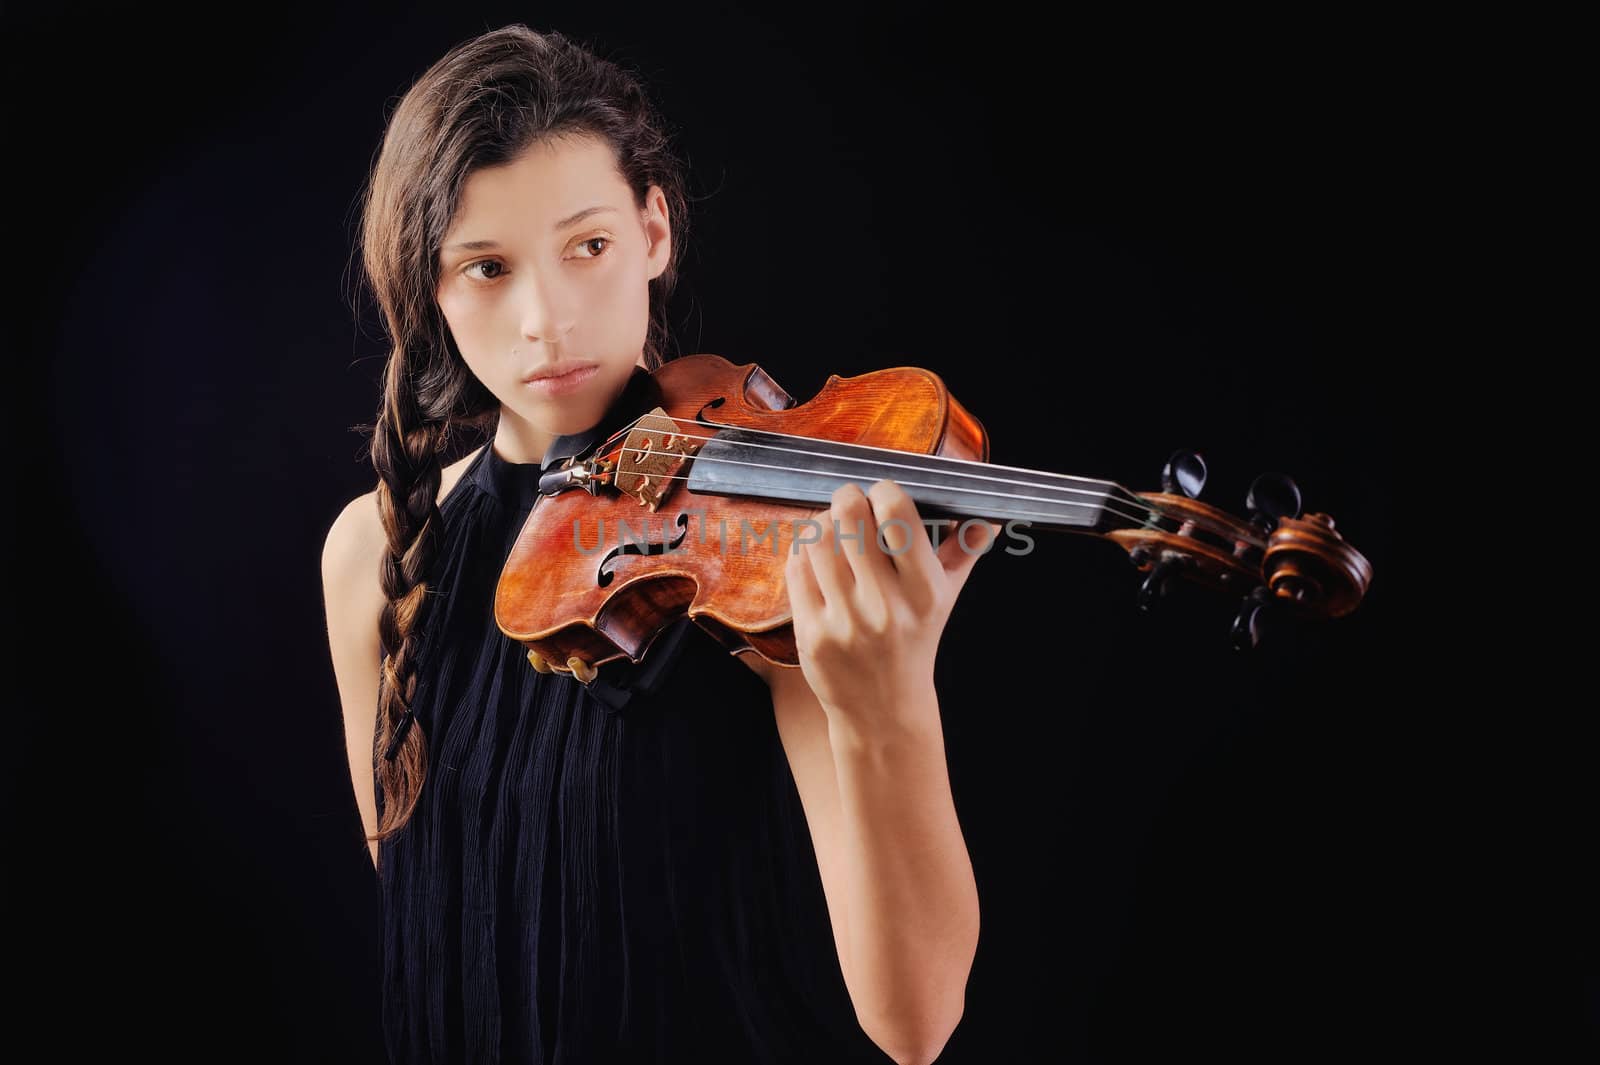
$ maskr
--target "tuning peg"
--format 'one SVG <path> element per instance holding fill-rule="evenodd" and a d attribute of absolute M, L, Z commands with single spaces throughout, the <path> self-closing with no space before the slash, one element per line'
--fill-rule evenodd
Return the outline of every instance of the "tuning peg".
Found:
<path fill-rule="evenodd" d="M 1263 610 L 1271 600 L 1271 593 L 1267 587 L 1258 585 L 1243 600 L 1239 611 L 1233 623 L 1231 633 L 1233 646 L 1236 651 L 1251 651 L 1259 642 Z"/>
<path fill-rule="evenodd" d="M 1293 480 L 1288 475 L 1277 473 L 1264 473 L 1255 478 L 1247 494 L 1246 507 L 1250 520 L 1265 531 L 1271 531 L 1282 517 L 1298 518 L 1301 506 L 1301 495 Z"/>
<path fill-rule="evenodd" d="M 1166 595 L 1168 579 L 1180 564 L 1178 558 L 1167 558 L 1155 564 L 1141 584 L 1138 595 L 1138 607 L 1141 612 L 1148 612 L 1156 599 Z"/>
<path fill-rule="evenodd" d="M 1198 451 L 1177 450 L 1169 457 L 1161 472 L 1162 492 L 1168 494 L 1181 494 L 1189 498 L 1198 498 L 1203 489 L 1207 473 L 1206 464 Z"/>

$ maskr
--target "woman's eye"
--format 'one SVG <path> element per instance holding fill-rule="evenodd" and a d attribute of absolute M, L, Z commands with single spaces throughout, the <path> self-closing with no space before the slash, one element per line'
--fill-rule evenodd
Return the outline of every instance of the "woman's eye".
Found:
<path fill-rule="evenodd" d="M 462 267 L 462 272 L 475 279 L 486 281 L 493 280 L 499 276 L 504 265 L 495 260 L 481 260 Z M 586 259 L 594 259 L 602 257 L 609 252 L 609 246 L 615 242 L 609 237 L 597 236 L 580 242 L 579 248 L 588 248 L 594 245 L 602 245 L 601 249 L 578 257 Z M 471 273 L 481 267 L 492 269 L 491 273 Z"/>

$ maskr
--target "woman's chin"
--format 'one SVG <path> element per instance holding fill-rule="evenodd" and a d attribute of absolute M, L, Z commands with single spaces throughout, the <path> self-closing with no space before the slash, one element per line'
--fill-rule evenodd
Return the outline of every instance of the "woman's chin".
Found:
<path fill-rule="evenodd" d="M 592 427 L 604 415 L 605 405 L 591 402 L 520 404 L 515 409 L 525 422 L 551 437 L 581 433 Z"/>

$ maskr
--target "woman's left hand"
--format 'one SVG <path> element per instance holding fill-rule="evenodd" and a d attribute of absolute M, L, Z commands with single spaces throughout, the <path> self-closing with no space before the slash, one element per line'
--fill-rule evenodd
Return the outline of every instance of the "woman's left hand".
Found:
<path fill-rule="evenodd" d="M 933 668 L 939 641 L 953 606 L 978 557 L 992 548 L 1001 526 L 981 520 L 950 531 L 935 550 L 912 498 L 893 480 L 879 480 L 866 492 L 851 482 L 834 491 L 829 509 L 814 514 L 821 538 L 788 550 L 786 574 L 801 670 L 832 722 L 870 733 L 886 729 L 937 727 L 937 701 L 934 697 Z M 816 530 L 797 521 L 797 529 Z"/>

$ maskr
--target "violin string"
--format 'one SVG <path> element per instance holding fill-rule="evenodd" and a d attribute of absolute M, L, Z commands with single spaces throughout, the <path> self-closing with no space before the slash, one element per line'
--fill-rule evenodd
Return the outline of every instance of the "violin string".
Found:
<path fill-rule="evenodd" d="M 724 425 L 691 418 L 674 418 L 674 422 L 686 422 L 719 430 L 733 430 L 784 439 L 800 440 L 808 443 L 831 442 L 852 448 L 877 451 L 903 458 L 910 457 L 936 460 L 946 466 L 953 465 L 968 466 L 978 469 L 1004 469 L 1027 474 L 1121 488 L 1113 482 L 1010 466 L 939 456 L 929 456 L 893 449 L 842 441 L 834 441 L 749 427 Z M 1162 507 L 1144 502 L 1129 494 L 1127 498 L 1116 497 L 1102 489 L 1104 495 L 1103 504 L 1109 512 L 1139 525 L 1145 525 L 1155 513 L 1173 520 L 1190 522 L 1225 540 L 1236 540 L 1240 538 L 1238 529 L 1218 525 L 1202 516 L 1188 515 L 1175 519 Z M 915 470 L 924 467 L 903 463 L 888 463 L 877 460 L 780 447 L 748 441 L 740 441 L 749 445 L 788 453 L 807 454 L 830 459 L 899 466 Z M 942 468 L 937 471 L 952 476 L 964 476 L 982 481 L 1026 484 L 1049 491 L 1086 491 L 1039 483 L 1015 481 L 980 474 Z M 982 494 L 998 495 L 1008 498 L 1027 498 L 1059 504 L 1074 502 L 1067 500 L 1054 500 L 1041 497 L 1026 497 L 1003 492 Z M 817 474 L 824 472 L 802 467 L 770 466 L 781 471 Z M 898 481 L 914 487 L 929 487 L 955 491 L 978 491 L 948 486 L 924 485 L 914 482 Z M 736 460 L 699 456 L 710 462 L 763 466 L 757 463 L 742 463 Z M 1260 550 L 1266 546 L 1254 537 L 1246 535 L 1245 541 Z M 1112 500 L 1140 508 L 1133 514 L 1114 504 Z M 680 432 L 685 438 L 705 441 L 715 438 Z M 631 430 L 642 417 L 612 436 L 613 440 Z M 1059 515 L 1040 514 L 1041 517 L 1055 517 Z M 778 488 L 781 486 L 752 486 Z"/>
<path fill-rule="evenodd" d="M 1009 481 L 1050 491 L 1084 491 L 1040 483 L 1039 479 L 1068 480 L 1103 486 L 1107 504 L 1114 498 L 1125 505 L 1138 507 L 1138 514 L 1108 506 L 1111 513 L 1142 524 L 1154 513 L 1180 523 L 1186 522 L 1206 530 L 1226 541 L 1241 540 L 1238 528 L 1217 523 L 1203 515 L 1189 514 L 1173 516 L 1163 505 L 1146 502 L 1115 482 L 1053 472 L 944 456 L 915 453 L 846 441 L 827 441 L 851 448 L 877 451 L 905 458 L 911 456 L 925 463 L 922 467 L 912 463 L 904 467 L 911 469 L 934 469 L 943 474 L 976 478 L 985 481 L 1010 480 L 993 477 L 986 473 L 971 473 L 950 469 L 952 465 L 987 471 L 997 469 L 1030 475 L 1034 481 Z M 737 431 L 813 443 L 815 438 L 755 428 L 722 425 L 691 418 L 681 420 L 719 430 L 732 429 Z M 1243 541 L 1263 551 L 1267 545 L 1260 538 L 1246 533 Z M 829 458 L 850 458 L 815 452 L 801 452 Z M 749 445 L 784 450 L 773 445 L 763 445 L 741 440 Z M 1107 489 L 1114 489 L 1124 494 L 1116 497 Z M 876 462 L 871 459 L 851 459 L 851 461 Z M 712 437 L 693 437 L 704 441 Z"/>
<path fill-rule="evenodd" d="M 1006 483 L 1057 491 L 1103 496 L 1107 494 L 1106 488 L 1082 488 L 1041 484 L 1034 481 L 997 477 L 987 474 L 944 468 L 933 463 L 899 462 L 786 447 L 749 441 L 739 441 L 745 445 L 778 451 L 785 454 L 811 455 L 816 457 L 908 469 L 920 472 L 936 472 L 950 476 L 970 478 L 988 483 Z M 936 459 L 980 469 L 1010 469 L 1004 467 L 941 456 L 928 456 L 891 449 L 873 448 L 903 459 L 909 458 Z M 814 443 L 831 442 L 854 448 L 867 446 L 838 441 L 822 441 L 815 438 L 789 437 Z M 1115 487 L 1111 482 L 1095 481 L 1085 478 L 1072 478 L 1093 484 Z M 715 438 L 681 434 L 689 439 L 710 440 Z"/>
<path fill-rule="evenodd" d="M 1153 513 L 1175 520 L 1190 522 L 1226 540 L 1240 540 L 1239 529 L 1219 526 L 1203 516 L 1187 515 L 1173 519 L 1162 507 L 1135 499 L 1115 496 L 1106 488 L 1122 488 L 1114 482 L 944 456 L 929 456 L 882 447 L 796 435 L 749 427 L 724 425 L 695 419 L 674 417 L 673 422 L 685 422 L 719 430 L 730 430 L 810 443 L 825 442 L 840 444 L 854 449 L 873 450 L 903 458 L 936 459 L 945 468 L 936 468 L 942 474 L 971 478 L 986 483 L 1019 484 L 1048 491 L 1086 493 L 1092 490 L 990 476 L 986 474 L 946 468 L 951 465 L 966 466 L 981 470 L 1001 469 L 1042 477 L 1106 486 L 1095 490 L 1102 496 L 1099 503 L 1111 513 L 1140 525 L 1146 524 Z M 931 463 L 924 465 L 839 455 L 742 440 L 748 445 L 793 454 L 804 454 L 829 459 L 893 466 L 914 470 L 935 468 Z M 996 496 L 1008 499 L 1026 499 L 1063 505 L 1090 506 L 1079 501 L 1022 495 L 1010 492 L 993 492 L 942 485 L 928 485 L 895 479 L 903 485 Z M 705 461 L 736 465 L 749 465 L 789 472 L 820 474 L 827 472 L 801 467 L 778 466 L 705 456 Z M 608 443 L 626 435 L 643 419 L 643 415 L 610 437 Z M 715 438 L 689 433 L 677 433 L 687 439 L 707 441 Z M 1244 541 L 1263 550 L 1266 544 L 1247 534 Z M 1118 503 L 1141 508 L 1132 513 L 1120 507 Z M 751 486 L 777 488 L 781 486 Z M 622 448 L 626 451 L 643 449 Z"/>
<path fill-rule="evenodd" d="M 987 492 L 983 490 L 955 486 L 933 485 L 896 478 L 895 482 L 904 487 L 923 487 L 954 492 L 963 492 L 997 496 L 1006 501 L 1029 500 L 1053 504 L 1086 507 L 1097 505 L 1073 500 L 1062 500 L 1023 495 L 1010 492 Z M 824 476 L 827 472 L 801 467 L 790 467 L 697 455 L 693 461 L 770 469 L 785 472 L 795 472 Z M 1033 517 L 1045 520 L 1060 520 L 1062 516 L 1059 511 L 1046 511 L 1007 506 L 1005 516 L 1009 518 Z M 742 482 L 738 486 L 742 491 L 752 494 L 761 490 L 770 490 L 781 495 L 790 486 Z M 1136 523 L 1142 523 L 1141 516 L 1118 509 L 1107 500 L 1101 503 L 1108 511 Z M 691 480 L 691 475 L 665 475 L 651 474 L 651 480 Z M 636 451 L 646 453 L 645 449 L 623 447 L 623 452 Z"/>
<path fill-rule="evenodd" d="M 1060 520 L 1062 516 L 1059 512 L 1023 509 L 1009 506 L 1006 510 L 1006 518 L 1029 517 L 1045 520 Z M 756 494 L 763 490 L 769 489 L 781 494 L 787 486 L 750 483 L 740 483 L 740 494 Z M 650 479 L 653 482 L 669 480 L 690 480 L 688 475 L 652 475 Z M 716 462 L 727 462 L 732 460 L 721 460 L 712 458 L 705 461 Z M 896 484 L 907 485 L 911 483 L 896 479 Z M 821 509 L 827 509 L 827 504 L 820 504 Z M 996 521 L 987 517 L 984 521 Z M 806 504 L 792 504 L 800 507 Z"/>
<path fill-rule="evenodd" d="M 981 489 L 923 483 L 895 478 L 895 483 L 908 488 L 926 488 L 944 491 L 994 496 L 1006 501 L 1019 500 L 1050 503 L 1055 505 L 1088 508 L 1103 505 L 1101 501 L 1092 502 L 1054 499 L 1000 491 L 986 491 Z M 774 470 L 780 472 L 792 472 L 828 476 L 830 471 L 696 455 L 693 461 Z M 740 482 L 738 488 L 743 489 L 769 489 L 781 493 L 788 486 Z M 1027 514 L 1041 518 L 1062 518 L 1060 511 L 1015 510 L 1015 513 Z M 690 480 L 690 475 L 652 475 L 649 480 Z M 647 454 L 646 449 L 623 447 L 623 452 L 636 451 Z M 1007 516 L 1012 516 L 1014 508 L 1006 507 Z M 1112 511 L 1132 520 L 1135 516 Z"/>
<path fill-rule="evenodd" d="M 832 440 L 751 427 L 709 422 L 694 418 L 669 416 L 676 422 L 685 422 L 719 431 L 731 431 L 810 443 L 832 443 L 858 450 L 875 451 L 904 458 L 909 456 L 950 466 L 961 466 L 987 470 L 999 470 L 1027 474 L 1033 477 L 1077 481 L 1102 486 L 1121 487 L 1110 481 L 1060 473 L 938 455 L 929 455 L 856 442 Z M 608 445 L 630 432 L 646 414 L 612 435 L 606 443 Z M 686 439 L 711 440 L 715 437 L 681 433 Z M 983 474 L 965 474 L 958 471 L 940 469 L 953 475 L 976 476 L 988 476 Z"/>

